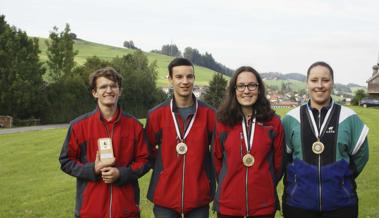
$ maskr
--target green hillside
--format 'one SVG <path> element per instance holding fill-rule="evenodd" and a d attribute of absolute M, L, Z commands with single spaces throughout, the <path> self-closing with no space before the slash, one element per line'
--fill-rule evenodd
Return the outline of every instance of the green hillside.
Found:
<path fill-rule="evenodd" d="M 132 53 L 134 50 L 95 43 L 79 39 L 75 40 L 74 49 L 78 50 L 78 54 L 75 59 L 76 63 L 80 65 L 85 63 L 86 58 L 96 56 L 102 59 L 109 60 L 113 58 L 118 56 L 120 57 L 127 54 Z M 167 76 L 168 74 L 167 67 L 169 62 L 174 58 L 169 56 L 149 52 L 145 52 L 150 62 L 156 61 L 158 74 L 157 86 L 162 87 L 168 86 Z M 208 83 L 212 78 L 215 71 L 203 67 L 195 66 L 196 84 L 202 86 L 208 85 Z M 46 61 L 47 59 L 46 51 L 47 49 L 45 41 L 48 39 L 43 38 L 39 38 L 39 43 L 41 52 L 40 56 L 42 61 Z"/>
<path fill-rule="evenodd" d="M 293 91 L 300 91 L 301 89 L 305 89 L 306 87 L 305 83 L 297 80 L 264 80 L 264 83 L 269 86 L 273 87 L 275 86 L 280 90 L 282 86 L 283 83 L 289 84 L 289 85 Z"/>
<path fill-rule="evenodd" d="M 102 59 L 109 60 L 113 58 L 118 56 L 120 57 L 127 54 L 134 52 L 134 50 L 130 49 L 106 45 L 87 41 L 80 39 L 75 40 L 74 49 L 78 51 L 78 55 L 74 58 L 78 65 L 84 64 L 86 59 L 93 56 L 96 56 Z M 144 52 L 148 58 L 150 62 L 156 61 L 158 73 L 157 86 L 160 87 L 167 87 L 168 85 L 167 75 L 168 75 L 167 67 L 169 63 L 173 58 L 173 57 L 168 56 L 160 54 L 148 52 Z M 203 86 L 207 86 L 212 77 L 216 72 L 205 67 L 195 66 L 196 81 L 196 85 Z M 305 83 L 300 81 L 291 79 L 292 80 L 264 80 L 265 84 L 278 87 L 279 90 L 283 83 L 287 83 L 293 91 L 298 91 L 306 88 Z M 46 48 L 46 38 L 39 38 L 39 43 L 41 52 L 40 57 L 42 61 L 47 61 Z M 229 80 L 229 77 L 224 77 L 228 80 Z"/>

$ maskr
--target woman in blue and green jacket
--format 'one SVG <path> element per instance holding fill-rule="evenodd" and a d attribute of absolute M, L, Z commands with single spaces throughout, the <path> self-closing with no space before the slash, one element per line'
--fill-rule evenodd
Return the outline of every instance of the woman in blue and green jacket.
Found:
<path fill-rule="evenodd" d="M 309 67 L 307 73 L 307 86 L 310 98 L 309 102 L 292 110 L 282 119 L 285 131 L 287 161 L 284 182 L 285 188 L 283 196 L 283 212 L 285 218 L 318 218 L 322 217 L 333 218 L 358 218 L 358 200 L 355 179 L 363 169 L 368 159 L 368 143 L 367 138 L 368 128 L 353 110 L 335 103 L 331 97 L 334 83 L 332 69 L 326 62 L 316 62 Z"/>

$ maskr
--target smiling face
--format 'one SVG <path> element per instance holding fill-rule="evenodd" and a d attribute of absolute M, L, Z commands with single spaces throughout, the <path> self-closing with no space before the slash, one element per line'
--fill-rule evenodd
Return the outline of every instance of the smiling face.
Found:
<path fill-rule="evenodd" d="M 244 71 L 239 74 L 236 81 L 236 97 L 239 104 L 240 104 L 243 111 L 252 111 L 252 106 L 254 105 L 258 98 L 259 90 L 259 85 L 256 77 L 252 72 Z"/>
<path fill-rule="evenodd" d="M 172 84 L 174 95 L 176 99 L 181 98 L 192 98 L 192 93 L 195 77 L 194 73 L 193 68 L 192 66 L 176 66 L 172 68 L 172 76 L 169 77 L 169 82 Z"/>
<path fill-rule="evenodd" d="M 310 96 L 311 106 L 318 109 L 328 105 L 330 100 L 333 87 L 334 83 L 330 70 L 326 67 L 322 66 L 319 65 L 314 67 L 309 71 L 309 75 L 307 81 L 307 85 L 309 96 Z"/>
<path fill-rule="evenodd" d="M 97 99 L 98 104 L 100 108 L 109 107 L 117 107 L 117 103 L 119 98 L 121 95 L 121 90 L 117 83 L 105 77 L 98 77 L 96 80 L 96 86 L 92 91 L 93 96 Z"/>

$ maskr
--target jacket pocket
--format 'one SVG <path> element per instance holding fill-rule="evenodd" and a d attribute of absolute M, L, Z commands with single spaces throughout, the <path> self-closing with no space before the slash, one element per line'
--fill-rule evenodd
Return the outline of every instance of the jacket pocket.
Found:
<path fill-rule="evenodd" d="M 342 160 L 330 165 L 324 167 L 322 176 L 323 180 L 323 189 L 322 191 L 324 207 L 325 210 L 332 210 L 343 207 L 350 206 L 356 203 L 356 195 L 353 183 L 354 182 L 351 175 L 347 161 Z"/>

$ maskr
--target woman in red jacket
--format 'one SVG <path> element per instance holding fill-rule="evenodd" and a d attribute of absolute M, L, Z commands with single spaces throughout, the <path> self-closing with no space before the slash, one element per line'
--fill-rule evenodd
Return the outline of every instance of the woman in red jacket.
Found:
<path fill-rule="evenodd" d="M 256 70 L 251 67 L 243 66 L 236 70 L 229 84 L 226 97 L 217 114 L 217 118 L 216 137 L 213 146 L 213 161 L 216 168 L 217 175 L 218 187 L 215 198 L 214 205 L 219 217 L 236 217 L 269 218 L 274 217 L 276 211 L 279 207 L 278 197 L 276 191 L 276 186 L 282 175 L 283 158 L 284 150 L 284 131 L 279 118 L 271 108 L 270 103 L 265 96 L 265 88 L 262 79 Z"/>

